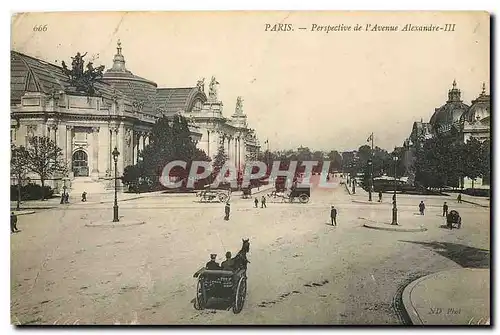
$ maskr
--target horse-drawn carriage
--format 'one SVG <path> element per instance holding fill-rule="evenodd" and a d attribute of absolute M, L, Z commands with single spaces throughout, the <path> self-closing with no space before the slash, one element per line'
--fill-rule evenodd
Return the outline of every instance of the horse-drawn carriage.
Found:
<path fill-rule="evenodd" d="M 200 202 L 213 202 L 211 201 L 225 202 L 229 199 L 230 195 L 229 196 L 229 191 L 225 190 L 211 189 L 208 186 L 207 188 L 197 193 L 196 196 L 200 198 Z"/>
<path fill-rule="evenodd" d="M 251 198 L 251 187 L 249 186 L 250 187 L 244 188 L 242 190 L 242 197 L 243 199 L 247 199 Z"/>
<path fill-rule="evenodd" d="M 456 210 L 452 210 L 447 214 L 446 218 L 447 226 L 449 229 L 453 229 L 455 227 L 458 229 L 460 229 L 461 225 L 461 218 L 459 214 Z"/>
<path fill-rule="evenodd" d="M 213 298 L 222 299 L 231 302 L 233 313 L 238 314 L 242 309 L 246 298 L 247 286 L 247 278 L 246 273 L 247 267 L 247 263 L 251 263 L 246 259 L 246 254 L 249 250 L 250 244 L 248 239 L 244 239 L 243 244 L 241 249 L 235 257 L 231 259 L 231 269 L 225 269 L 209 270 L 204 267 L 198 270 L 192 277 L 198 278 L 196 290 L 196 295 L 194 303 L 194 309 L 202 310 L 208 305 L 209 299 Z"/>
<path fill-rule="evenodd" d="M 293 203 L 294 199 L 298 199 L 301 203 L 307 203 L 310 198 L 310 186 L 302 187 L 292 186 L 291 190 L 286 190 L 282 191 L 277 189 L 267 196 L 273 198 L 281 198 L 282 202 L 288 202 Z"/>

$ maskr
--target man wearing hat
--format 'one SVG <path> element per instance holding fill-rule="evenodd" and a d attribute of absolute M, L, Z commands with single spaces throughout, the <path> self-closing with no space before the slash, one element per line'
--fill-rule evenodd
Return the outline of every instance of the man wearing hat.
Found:
<path fill-rule="evenodd" d="M 334 206 L 331 206 L 331 224 L 336 226 L 337 225 L 336 222 L 337 211 Z"/>
<path fill-rule="evenodd" d="M 226 254 L 226 260 L 221 263 L 221 268 L 224 270 L 231 270 L 233 263 L 231 259 L 232 257 L 232 255 L 230 251 L 227 251 Z"/>
<path fill-rule="evenodd" d="M 208 263 L 207 261 L 206 268 L 208 270 L 218 270 L 220 269 L 220 265 L 216 261 L 217 254 L 211 254 L 210 257 L 211 259 Z"/>

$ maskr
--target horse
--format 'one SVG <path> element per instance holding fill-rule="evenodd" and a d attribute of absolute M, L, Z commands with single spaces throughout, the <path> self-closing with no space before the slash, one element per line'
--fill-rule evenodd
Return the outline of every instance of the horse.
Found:
<path fill-rule="evenodd" d="M 245 269 L 246 271 L 247 267 L 247 264 L 250 263 L 247 258 L 246 255 L 249 251 L 250 250 L 250 246 L 249 239 L 242 239 L 242 247 L 235 257 L 231 259 L 233 265 L 232 266 L 234 270 Z"/>

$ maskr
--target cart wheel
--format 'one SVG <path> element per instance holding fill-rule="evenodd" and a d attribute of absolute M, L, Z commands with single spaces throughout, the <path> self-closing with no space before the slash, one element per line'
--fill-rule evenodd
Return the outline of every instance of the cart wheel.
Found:
<path fill-rule="evenodd" d="M 247 276 L 242 276 L 239 281 L 238 284 L 237 289 L 235 293 L 235 298 L 233 306 L 233 313 L 236 314 L 240 313 L 243 307 L 245 301 L 247 288 L 246 277 Z"/>
<path fill-rule="evenodd" d="M 309 200 L 309 196 L 306 194 L 301 194 L 299 197 L 300 202 L 303 203 L 307 203 Z"/>
<path fill-rule="evenodd" d="M 224 194 L 222 193 L 218 195 L 218 198 L 220 202 L 225 202 L 227 200 L 227 196 Z"/>
<path fill-rule="evenodd" d="M 196 296 L 194 304 L 194 308 L 198 310 L 202 310 L 205 308 L 206 302 L 206 294 L 204 286 L 201 280 L 199 279 L 197 283 Z"/>

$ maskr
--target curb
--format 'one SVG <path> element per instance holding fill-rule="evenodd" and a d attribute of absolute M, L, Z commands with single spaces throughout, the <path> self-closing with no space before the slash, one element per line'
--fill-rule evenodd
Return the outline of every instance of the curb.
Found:
<path fill-rule="evenodd" d="M 19 216 L 24 215 L 34 214 L 36 212 L 33 210 L 21 210 L 16 212 L 14 209 L 14 211 L 12 211 L 16 214 L 15 215 Z"/>
<path fill-rule="evenodd" d="M 462 200 L 462 202 L 468 203 L 471 204 L 485 208 L 490 208 L 490 205 L 485 205 L 481 204 L 466 200 Z"/>
<path fill-rule="evenodd" d="M 119 222 L 115 223 L 105 223 L 89 224 L 85 224 L 85 227 L 92 227 L 90 228 L 98 227 L 102 227 L 117 228 L 133 226 L 142 225 L 146 223 L 143 221 L 138 221 L 140 222 L 122 223 Z"/>
<path fill-rule="evenodd" d="M 401 227 L 400 225 L 396 226 L 392 226 L 388 224 L 390 226 L 386 227 L 377 225 L 380 223 L 368 219 L 362 218 L 360 218 L 366 221 L 372 222 L 372 225 L 371 223 L 367 223 L 363 224 L 363 228 L 364 227 L 371 229 L 387 231 L 409 232 L 422 232 L 427 231 L 427 228 L 421 226 L 417 228 L 395 228 L 397 227 Z"/>
<path fill-rule="evenodd" d="M 371 201 L 373 202 L 368 201 L 358 200 L 350 200 L 355 203 L 359 203 L 373 205 L 380 205 L 384 204 L 384 203 L 376 201 Z M 387 204 L 386 202 L 385 204 Z"/>

